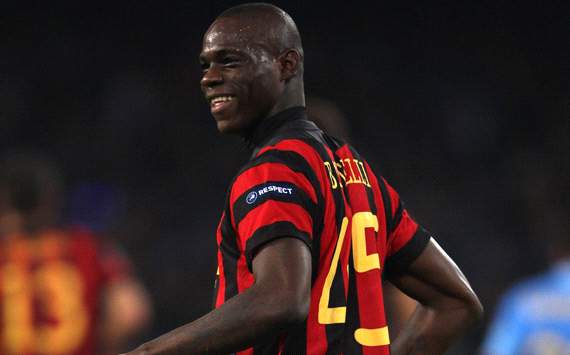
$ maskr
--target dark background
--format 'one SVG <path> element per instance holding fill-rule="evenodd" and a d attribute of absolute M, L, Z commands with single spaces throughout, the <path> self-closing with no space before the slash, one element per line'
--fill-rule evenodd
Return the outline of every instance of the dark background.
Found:
<path fill-rule="evenodd" d="M 569 7 L 566 1 L 481 1 L 278 2 L 297 22 L 304 40 L 306 92 L 311 96 L 333 100 L 348 119 L 353 143 L 399 191 L 415 218 L 438 236 L 438 240 L 463 269 L 486 307 L 488 319 L 453 351 L 458 354 L 475 353 L 500 294 L 513 282 L 547 267 L 546 235 L 568 236 L 569 100 Z M 198 317 L 209 309 L 215 269 L 215 229 L 229 181 L 249 154 L 238 138 L 219 136 L 198 86 L 200 71 L 198 61 L 202 35 L 216 15 L 237 1 L 118 1 L 111 5 L 95 2 L 3 3 L 0 7 L 0 153 L 23 149 L 39 151 L 54 158 L 63 169 L 70 191 L 65 220 L 86 222 L 122 242 L 155 301 L 155 323 L 144 340 Z"/>

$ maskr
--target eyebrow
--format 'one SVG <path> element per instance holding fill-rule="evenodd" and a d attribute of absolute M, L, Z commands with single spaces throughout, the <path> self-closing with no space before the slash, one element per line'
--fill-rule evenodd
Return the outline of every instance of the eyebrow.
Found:
<path fill-rule="evenodd" d="M 211 57 L 218 58 L 231 54 L 238 55 L 243 55 L 243 51 L 238 50 L 233 48 L 220 48 L 222 49 L 210 51 L 212 52 Z M 199 57 L 200 62 L 204 62 L 208 61 L 205 54 L 202 52 Z"/>

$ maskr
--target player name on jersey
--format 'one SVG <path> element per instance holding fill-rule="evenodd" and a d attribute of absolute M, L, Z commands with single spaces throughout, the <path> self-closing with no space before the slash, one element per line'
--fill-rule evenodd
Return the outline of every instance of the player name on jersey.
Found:
<path fill-rule="evenodd" d="M 322 162 L 326 168 L 331 184 L 331 188 L 334 189 L 351 184 L 362 184 L 368 187 L 372 187 L 365 170 L 363 162 L 356 159 L 345 158 L 330 162 L 330 161 Z"/>

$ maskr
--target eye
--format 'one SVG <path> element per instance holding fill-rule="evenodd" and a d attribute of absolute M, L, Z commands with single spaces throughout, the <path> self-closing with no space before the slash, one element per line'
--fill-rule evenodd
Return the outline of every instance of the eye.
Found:
<path fill-rule="evenodd" d="M 209 69 L 209 63 L 205 62 L 200 62 L 201 69 L 204 73 L 205 72 Z"/>
<path fill-rule="evenodd" d="M 226 56 L 222 59 L 221 63 L 224 67 L 231 68 L 233 68 L 239 65 L 240 64 L 240 60 L 238 57 L 232 56 Z"/>

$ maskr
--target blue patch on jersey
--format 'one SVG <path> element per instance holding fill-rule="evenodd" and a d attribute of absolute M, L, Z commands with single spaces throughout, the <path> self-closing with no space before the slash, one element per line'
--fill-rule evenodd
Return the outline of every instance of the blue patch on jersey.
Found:
<path fill-rule="evenodd" d="M 294 192 L 295 186 L 290 184 L 285 184 L 267 183 L 257 187 L 253 190 L 249 192 L 246 196 L 245 200 L 247 204 L 253 204 L 260 198 L 267 196 L 271 194 L 276 195 L 280 195 L 291 196 Z"/>
<path fill-rule="evenodd" d="M 251 192 L 247 194 L 246 198 L 246 202 L 249 204 L 253 204 L 257 199 L 258 197 L 258 193 L 255 191 L 251 191 Z"/>

